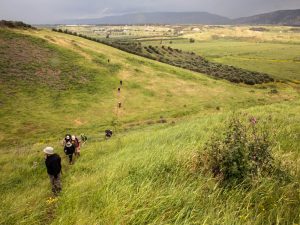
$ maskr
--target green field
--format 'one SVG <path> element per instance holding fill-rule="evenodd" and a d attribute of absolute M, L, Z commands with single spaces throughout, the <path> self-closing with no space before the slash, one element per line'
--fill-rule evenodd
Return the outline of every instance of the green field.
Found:
<path fill-rule="evenodd" d="M 248 41 L 236 39 L 238 40 L 221 38 L 217 40 L 197 40 L 193 43 L 190 43 L 189 39 L 177 40 L 172 40 L 171 45 L 169 40 L 161 42 L 160 40 L 156 41 L 147 41 L 143 44 L 150 44 L 155 46 L 164 45 L 187 51 L 192 51 L 210 60 L 221 63 L 259 72 L 264 72 L 269 74 L 278 79 L 294 81 L 299 81 L 300 59 L 299 57 L 300 47 L 299 43 L 279 42 L 274 41 L 274 42 L 269 41 L 263 42 L 257 42 L 250 39 Z M 193 37 L 191 34 L 189 37 Z"/>
<path fill-rule="evenodd" d="M 117 38 L 130 39 L 136 39 L 142 42 L 144 46 L 152 45 L 153 46 L 169 46 L 175 49 L 179 49 L 195 53 L 206 58 L 211 61 L 234 66 L 257 72 L 267 73 L 280 80 L 299 81 L 300 59 L 300 34 L 297 28 L 277 26 L 208 26 L 187 25 L 183 26 L 64 26 L 58 28 L 65 29 L 92 37 L 98 38 L 102 38 L 109 34 L 111 39 Z M 252 29 L 262 28 L 264 31 L 253 31 Z M 189 42 L 191 38 L 195 40 L 194 44 Z"/>
<path fill-rule="evenodd" d="M 0 143 L 0 191 L 0 224 L 300 224 L 299 153 L 300 139 L 299 64 L 296 59 L 298 45 L 294 43 L 253 43 L 229 40 L 198 40 L 194 43 L 180 40 L 172 42 L 171 47 L 194 51 L 215 61 L 268 73 L 285 82 L 278 82 L 251 86 L 212 79 L 207 76 L 140 57 L 94 42 L 77 37 L 47 30 L 18 30 L 0 29 L 0 89 Z M 270 118 L 268 126 L 274 144 L 273 149 L 275 159 L 281 162 L 281 167 L 291 175 L 288 181 L 283 182 L 272 177 L 259 177 L 249 189 L 242 185 L 237 185 L 230 188 L 220 186 L 216 178 L 193 171 L 194 155 L 203 149 L 204 144 L 215 134 L 224 132 L 225 121 L 234 113 L 241 113 L 246 120 L 251 116 L 257 117 L 259 122 Z M 52 198 L 43 158 L 42 148 L 49 145 L 54 146 L 57 152 L 64 156 L 60 142 L 66 132 L 87 134 L 89 140 L 82 149 L 82 156 L 71 166 L 67 165 L 67 159 L 63 159 L 63 191 L 59 197 Z M 113 129 L 115 133 L 111 140 L 103 141 L 103 131 L 108 128 Z M 118 96 L 119 79 L 124 81 Z M 116 108 L 119 101 L 123 104 L 121 109 Z M 226 53 L 221 49 L 226 46 Z M 162 118 L 167 122 L 162 124 Z M 262 61 L 256 62 L 259 57 Z"/>
<path fill-rule="evenodd" d="M 167 43 L 168 46 L 188 51 L 192 51 L 213 61 L 256 71 L 269 73 L 278 79 L 291 80 L 299 80 L 299 74 L 300 62 L 299 58 L 300 46 L 299 44 L 264 43 L 257 43 L 241 41 L 226 40 L 197 41 L 194 43 L 190 43 L 188 39 L 186 40 L 175 40 L 171 42 L 173 44 Z M 155 42 L 147 42 L 147 44 L 160 45 L 159 41 Z"/>

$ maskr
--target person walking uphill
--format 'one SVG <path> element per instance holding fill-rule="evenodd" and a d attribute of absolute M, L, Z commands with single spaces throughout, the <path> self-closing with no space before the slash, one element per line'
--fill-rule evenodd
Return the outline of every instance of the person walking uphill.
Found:
<path fill-rule="evenodd" d="M 58 194 L 61 190 L 61 183 L 60 179 L 61 173 L 61 159 L 59 155 L 54 153 L 54 149 L 51 147 L 46 147 L 43 151 L 45 154 L 45 162 L 47 170 L 48 176 L 49 174 L 50 182 L 52 187 L 52 191 L 54 194 Z"/>
<path fill-rule="evenodd" d="M 78 139 L 75 135 L 72 135 L 71 140 L 72 138 L 72 144 L 74 145 L 75 149 L 75 156 L 78 156 L 79 158 L 80 154 L 80 143 Z"/>
<path fill-rule="evenodd" d="M 71 135 L 66 135 L 65 139 L 64 140 L 64 150 L 65 154 L 69 157 L 69 164 L 72 164 L 73 162 L 73 155 L 75 152 L 75 147 L 73 143 L 72 142 Z"/>

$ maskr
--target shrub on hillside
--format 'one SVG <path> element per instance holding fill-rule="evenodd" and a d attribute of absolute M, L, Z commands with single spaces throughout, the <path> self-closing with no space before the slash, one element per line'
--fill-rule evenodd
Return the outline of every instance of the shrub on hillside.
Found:
<path fill-rule="evenodd" d="M 26 29 L 30 28 L 31 29 L 36 29 L 36 28 L 28 24 L 24 23 L 20 21 L 12 21 L 0 20 L 0 27 L 16 28 L 21 28 Z"/>
<path fill-rule="evenodd" d="M 171 52 L 173 52 L 173 50 L 169 45 L 168 50 Z"/>
<path fill-rule="evenodd" d="M 195 39 L 191 38 L 189 40 L 190 43 L 194 43 L 195 41 Z"/>
<path fill-rule="evenodd" d="M 279 93 L 277 89 L 273 89 L 268 93 L 273 94 L 278 94 Z"/>
<path fill-rule="evenodd" d="M 262 128 L 257 120 L 253 116 L 247 124 L 240 119 L 235 117 L 229 121 L 225 131 L 221 136 L 215 137 L 217 136 L 212 137 L 210 141 L 205 144 L 204 151 L 200 152 L 198 156 L 198 165 L 200 169 L 211 174 L 222 182 L 228 183 L 233 182 L 242 182 L 242 181 L 260 176 L 266 176 L 270 174 L 274 171 L 274 159 L 272 155 L 272 145 L 269 134 L 272 132 Z"/>
<path fill-rule="evenodd" d="M 262 27 L 253 27 L 248 30 L 254 31 L 263 32 L 269 31 L 269 29 Z"/>

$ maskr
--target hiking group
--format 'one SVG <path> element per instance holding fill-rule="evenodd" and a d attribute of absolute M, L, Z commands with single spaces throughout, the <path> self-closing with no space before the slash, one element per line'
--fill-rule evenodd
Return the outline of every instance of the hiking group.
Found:
<path fill-rule="evenodd" d="M 43 151 L 45 154 L 45 162 L 47 169 L 48 176 L 49 176 L 52 189 L 52 191 L 55 195 L 59 193 L 61 190 L 61 182 L 60 178 L 62 173 L 61 159 L 59 155 L 54 152 L 54 148 L 52 147 L 46 147 Z M 64 152 L 68 158 L 69 162 L 71 166 L 74 162 L 73 154 L 74 155 L 78 157 L 80 156 L 80 149 L 83 144 L 87 141 L 87 137 L 83 134 L 81 134 L 80 139 L 80 140 L 74 135 L 66 134 L 65 137 L 62 142 Z M 113 131 L 109 130 L 105 130 L 105 138 L 106 140 L 111 138 L 113 134 Z M 122 87 L 124 81 L 120 80 L 120 85 L 118 89 L 118 93 L 120 94 L 121 90 L 121 85 Z M 121 108 L 121 102 L 119 102 L 117 107 Z"/>
<path fill-rule="evenodd" d="M 80 154 L 80 143 L 77 137 L 74 135 L 70 136 L 72 135 L 67 134 L 63 140 L 63 145 L 65 154 L 68 156 L 69 160 L 69 164 L 73 164 L 73 155 L 78 156 L 79 158 Z"/>
<path fill-rule="evenodd" d="M 61 190 L 61 180 L 60 180 L 62 172 L 61 159 L 59 155 L 54 152 L 54 148 L 52 147 L 46 147 L 43 151 L 45 154 L 45 162 L 52 189 L 53 194 L 58 194 Z M 85 143 L 87 139 L 86 136 L 82 135 L 81 134 L 81 138 L 80 142 L 79 140 L 75 135 L 71 135 L 67 134 L 63 140 L 62 143 L 64 152 L 68 158 L 70 166 L 74 161 L 73 155 L 77 156 L 78 158 L 80 155 L 80 150 L 81 144 Z"/>

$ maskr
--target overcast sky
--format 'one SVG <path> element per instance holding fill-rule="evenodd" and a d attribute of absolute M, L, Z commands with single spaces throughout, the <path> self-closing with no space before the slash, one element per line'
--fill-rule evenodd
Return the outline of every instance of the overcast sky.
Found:
<path fill-rule="evenodd" d="M 28 23 L 53 23 L 67 19 L 97 18 L 109 15 L 116 15 L 124 13 L 141 12 L 174 11 L 205 11 L 233 18 L 252 15 L 281 9 L 293 9 L 300 8 L 300 0 L 0 0 L 0 19 L 13 20 L 21 20 Z"/>

